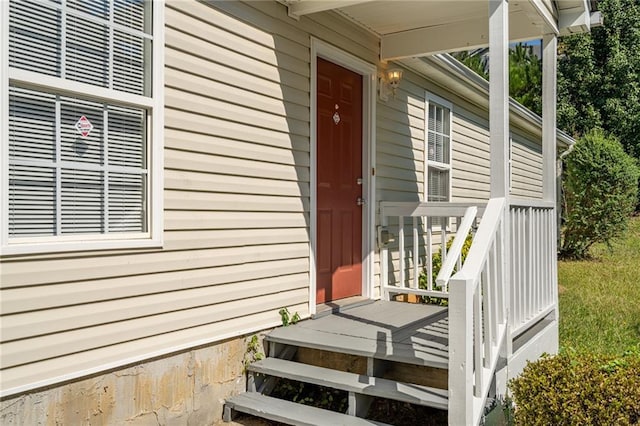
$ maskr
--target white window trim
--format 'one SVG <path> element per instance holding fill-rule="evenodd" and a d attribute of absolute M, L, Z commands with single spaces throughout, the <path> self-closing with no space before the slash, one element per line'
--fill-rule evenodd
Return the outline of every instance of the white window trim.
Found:
<path fill-rule="evenodd" d="M 81 83 L 70 82 L 60 78 L 43 75 L 33 72 L 9 68 L 9 1 L 0 1 L 0 74 L 0 163 L 2 171 L 0 198 L 0 255 L 36 254 L 75 251 L 162 247 L 163 241 L 163 195 L 164 163 L 163 159 L 164 137 L 164 2 L 153 1 L 152 23 L 154 40 L 152 50 L 152 98 L 125 93 Z M 9 139 L 9 85 L 14 82 L 29 88 L 53 88 L 65 94 L 96 100 L 111 100 L 123 105 L 152 108 L 148 125 L 149 141 L 147 148 L 149 156 L 148 209 L 148 229 L 147 233 L 61 236 L 10 239 L 8 232 L 9 184 L 8 179 Z"/>
<path fill-rule="evenodd" d="M 440 170 L 449 170 L 449 176 L 448 201 L 451 201 L 452 181 L 453 143 L 453 104 L 449 101 L 426 91 L 425 96 L 424 131 L 424 163 L 425 167 L 424 176 L 424 201 L 428 203 L 428 171 L 430 167 Z M 430 102 L 449 109 L 449 164 L 433 161 L 428 159 L 428 130 L 429 108 Z"/>

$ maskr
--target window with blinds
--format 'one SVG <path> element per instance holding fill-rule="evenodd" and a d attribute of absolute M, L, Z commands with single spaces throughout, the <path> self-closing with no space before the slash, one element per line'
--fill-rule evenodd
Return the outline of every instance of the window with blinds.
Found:
<path fill-rule="evenodd" d="M 5 243 L 24 238 L 66 237 L 91 235 L 108 237 L 112 234 L 137 237 L 149 232 L 151 188 L 150 159 L 151 148 L 150 131 L 155 105 L 152 90 L 153 63 L 153 13 L 151 0 L 11 0 L 3 24 L 9 23 L 8 56 L 9 68 L 8 107 L 3 122 L 7 123 L 8 152 L 3 161 L 8 200 L 5 204 Z"/>
<path fill-rule="evenodd" d="M 145 63 L 150 63 L 150 51 L 152 39 L 150 20 L 151 3 L 140 0 L 70 0 L 48 1 L 12 0 L 10 4 L 9 23 L 9 66 L 70 80 L 146 96 L 150 96 L 150 67 L 145 67 Z"/>
<path fill-rule="evenodd" d="M 426 120 L 427 125 L 426 134 L 427 138 L 426 149 L 426 164 L 427 168 L 426 185 L 426 201 L 443 202 L 450 200 L 451 149 L 451 116 L 452 104 L 427 93 L 426 111 L 427 109 Z"/>

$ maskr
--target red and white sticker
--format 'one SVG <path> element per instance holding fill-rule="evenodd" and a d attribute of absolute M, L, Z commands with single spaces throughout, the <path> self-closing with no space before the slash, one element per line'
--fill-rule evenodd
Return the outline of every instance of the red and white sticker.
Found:
<path fill-rule="evenodd" d="M 86 137 L 89 135 L 93 128 L 93 126 L 89 120 L 83 115 L 77 122 L 75 125 L 76 130 L 80 133 L 82 137 Z"/>

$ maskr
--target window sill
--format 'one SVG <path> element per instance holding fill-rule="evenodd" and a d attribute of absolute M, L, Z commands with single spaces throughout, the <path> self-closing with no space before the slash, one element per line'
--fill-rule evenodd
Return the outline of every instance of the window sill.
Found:
<path fill-rule="evenodd" d="M 73 240 L 61 241 L 55 238 L 51 238 L 44 241 L 35 242 L 33 238 L 30 242 L 5 244 L 0 249 L 0 256 L 31 255 L 37 255 L 61 253 L 74 252 L 80 252 L 106 250 L 135 249 L 158 248 L 162 248 L 163 244 L 162 238 L 138 237 L 140 238 L 120 239 L 111 238 L 109 239 L 94 239 L 90 238 L 82 239 L 74 238 Z"/>

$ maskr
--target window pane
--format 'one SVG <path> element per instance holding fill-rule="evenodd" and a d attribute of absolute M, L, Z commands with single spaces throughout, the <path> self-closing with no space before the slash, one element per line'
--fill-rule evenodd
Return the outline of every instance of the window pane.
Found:
<path fill-rule="evenodd" d="M 67 15 L 66 48 L 66 78 L 72 80 L 108 88 L 109 56 L 109 34 L 107 26 L 72 15 Z"/>
<path fill-rule="evenodd" d="M 436 152 L 435 147 L 436 137 L 434 133 L 430 131 L 428 131 L 427 135 L 428 139 L 427 146 L 428 151 L 427 153 L 427 157 L 429 161 L 436 161 Z"/>
<path fill-rule="evenodd" d="M 145 25 L 146 21 L 150 24 L 151 2 L 142 0 L 114 0 L 114 22 L 127 27 L 150 34 L 151 33 L 150 25 Z"/>
<path fill-rule="evenodd" d="M 146 230 L 144 208 L 145 194 L 144 190 L 145 186 L 145 176 L 141 175 L 118 173 L 110 173 L 109 178 L 109 232 L 142 232 Z"/>
<path fill-rule="evenodd" d="M 104 19 L 108 19 L 109 13 L 109 1 L 101 0 L 65 0 L 68 8 L 92 15 Z"/>
<path fill-rule="evenodd" d="M 97 233 L 103 233 L 103 213 L 104 209 L 103 196 L 103 179 L 102 172 L 81 170 L 63 170 L 61 178 L 62 191 L 61 195 L 62 211 L 61 215 L 62 225 L 62 234 Z"/>
<path fill-rule="evenodd" d="M 433 103 L 429 103 L 428 120 L 428 129 L 432 131 L 435 131 L 436 125 L 435 126 L 436 120 L 436 108 L 434 104 Z"/>
<path fill-rule="evenodd" d="M 139 37 L 116 30 L 114 32 L 114 47 L 113 58 L 114 62 L 113 77 L 113 89 L 141 95 L 149 95 L 149 92 L 146 87 L 144 63 L 146 54 L 149 50 L 151 43 Z"/>
<path fill-rule="evenodd" d="M 9 235 L 13 237 L 36 236 L 48 236 L 55 235 L 56 215 L 55 178 L 55 169 L 48 167 L 9 165 L 9 202 L 8 221 Z"/>
<path fill-rule="evenodd" d="M 102 164 L 103 160 L 103 132 L 104 128 L 103 117 L 103 108 L 102 104 L 71 98 L 61 97 L 61 157 L 63 161 L 70 161 L 84 163 Z M 76 125 L 83 116 L 87 118 L 93 127 L 88 136 L 84 137 L 78 132 Z"/>
<path fill-rule="evenodd" d="M 108 110 L 109 154 L 108 161 L 109 165 L 116 165 L 143 168 L 146 168 L 145 153 L 145 110 L 110 106 Z"/>
<path fill-rule="evenodd" d="M 443 120 L 442 129 L 443 127 L 442 133 L 446 135 L 450 135 L 451 134 L 450 123 L 450 110 L 447 108 L 443 108 Z"/>
<path fill-rule="evenodd" d="M 12 87 L 9 92 L 9 155 L 12 159 L 53 161 L 55 157 L 55 131 L 56 127 L 55 104 L 55 96 Z"/>
<path fill-rule="evenodd" d="M 428 201 L 432 201 L 436 202 L 449 200 L 449 170 L 441 170 L 430 168 L 428 172 Z"/>
<path fill-rule="evenodd" d="M 50 7 L 39 2 L 25 1 L 12 1 L 10 5 L 9 36 L 9 66 L 55 76 L 60 76 L 60 39 L 59 35 L 61 24 L 61 13 L 54 7 Z"/>
<path fill-rule="evenodd" d="M 436 117 L 435 128 L 436 132 L 441 133 L 443 132 L 443 116 L 444 112 L 442 107 L 436 107 Z"/>
<path fill-rule="evenodd" d="M 442 158 L 441 162 L 446 164 L 450 164 L 450 137 L 446 136 L 442 136 Z"/>

